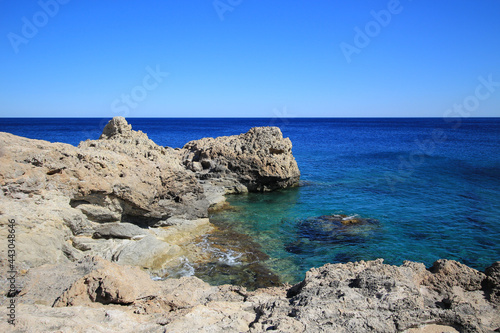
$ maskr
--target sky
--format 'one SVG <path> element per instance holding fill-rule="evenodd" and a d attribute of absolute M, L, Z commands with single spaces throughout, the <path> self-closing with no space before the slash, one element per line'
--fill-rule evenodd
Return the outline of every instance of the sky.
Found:
<path fill-rule="evenodd" d="M 500 0 L 388 0 L 380 1 L 328 0 L 315 1 L 297 0 L 252 1 L 248 0 L 127 0 L 0 0 L 0 117 L 377 117 L 500 117 Z"/>

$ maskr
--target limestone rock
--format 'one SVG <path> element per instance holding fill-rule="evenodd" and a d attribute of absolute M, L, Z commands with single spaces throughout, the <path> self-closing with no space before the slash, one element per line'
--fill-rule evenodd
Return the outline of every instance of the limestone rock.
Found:
<path fill-rule="evenodd" d="M 82 278 L 78 280 L 55 301 L 54 306 L 83 305 L 92 302 L 96 302 L 104 304 L 131 304 L 139 298 L 146 296 L 155 290 L 155 286 L 148 274 L 136 267 L 124 266 L 120 266 L 98 258 L 93 258 L 97 262 L 98 268 L 93 270 Z"/>
<path fill-rule="evenodd" d="M 457 286 L 467 291 L 472 291 L 481 290 L 482 286 L 482 281 L 486 278 L 485 274 L 471 268 L 458 262 L 451 260 L 445 260 L 441 259 L 436 261 L 430 269 L 433 274 L 430 275 L 425 283 L 441 293 L 445 293 L 450 291 L 452 286 Z"/>
<path fill-rule="evenodd" d="M 279 128 L 275 127 L 251 128 L 247 133 L 233 136 L 203 139 L 189 142 L 183 148 L 183 162 L 191 170 L 196 173 L 199 179 L 211 179 L 214 183 L 222 185 L 229 191 L 235 192 L 252 191 L 268 191 L 293 186 L 299 182 L 300 174 L 297 164 L 292 154 L 292 145 L 290 139 L 284 138 Z"/>
<path fill-rule="evenodd" d="M 103 132 L 101 135 L 100 139 L 108 139 L 121 135 L 125 135 L 129 133 L 131 133 L 132 127 L 132 126 L 128 124 L 124 117 L 114 117 L 113 119 L 109 121 L 107 125 L 104 127 Z"/>
<path fill-rule="evenodd" d="M 123 247 L 114 254 L 112 260 L 124 265 L 130 265 L 155 269 L 162 266 L 163 263 L 171 257 L 175 256 L 180 250 L 179 246 L 169 244 L 156 238 L 152 235 L 149 235 L 138 241 L 127 241 Z"/>
<path fill-rule="evenodd" d="M 64 332 L 92 330 L 125 331 L 133 329 L 155 332 L 261 332 L 268 331 L 291 332 L 442 332 L 493 332 L 500 327 L 500 312 L 497 306 L 489 301 L 483 290 L 464 288 L 464 281 L 474 281 L 477 271 L 467 270 L 453 262 L 442 262 L 435 265 L 459 268 L 465 276 L 458 280 L 455 275 L 425 269 L 423 264 L 406 262 L 401 266 L 385 265 L 382 260 L 341 264 L 330 264 L 310 270 L 302 282 L 290 288 L 280 287 L 261 289 L 251 292 L 236 286 L 211 286 L 195 277 L 152 281 L 147 274 L 137 268 L 117 265 L 96 257 L 85 257 L 81 262 L 43 266 L 31 270 L 19 277 L 22 289 L 18 296 L 19 315 L 17 327 L 30 327 L 40 331 L 49 331 L 57 327 Z M 453 294 L 448 306 L 441 302 L 443 294 L 435 290 L 433 275 L 437 275 Z M 497 265 L 487 271 L 487 277 L 495 276 Z M 53 302 L 57 307 L 50 307 Z"/>
<path fill-rule="evenodd" d="M 174 217 L 184 221 L 208 218 L 208 208 L 217 209 L 224 205 L 224 194 L 228 192 L 262 191 L 291 186 L 299 180 L 299 172 L 291 151 L 291 141 L 283 138 L 279 128 L 253 128 L 247 133 L 237 136 L 213 139 L 209 138 L 190 143 L 182 150 L 159 146 L 143 132 L 134 130 L 123 117 L 115 117 L 106 125 L 99 140 L 88 140 L 80 143 L 78 147 L 66 144 L 27 139 L 6 133 L 0 133 L 0 213 L 0 224 L 13 217 L 19 221 L 19 252 L 23 254 L 20 260 L 33 267 L 47 263 L 65 262 L 78 259 L 87 252 L 110 259 L 119 258 L 119 262 L 145 264 L 159 261 L 139 256 L 135 248 L 142 251 L 152 250 L 154 254 L 177 253 L 175 248 L 150 238 L 131 246 L 114 238 L 132 238 L 143 234 L 112 231 L 100 224 L 128 222 L 143 228 L 169 226 L 169 219 Z M 110 239 L 108 244 L 73 238 L 95 235 Z M 0 236 L 6 236 L 5 229 L 0 229 Z M 134 259 L 125 259 L 125 254 L 131 255 Z M 81 247 L 72 249 L 71 244 Z"/>
<path fill-rule="evenodd" d="M 304 332 L 399 332 L 432 324 L 450 326 L 464 332 L 474 332 L 493 331 L 500 327 L 500 311 L 485 299 L 483 291 L 476 289 L 480 273 L 470 268 L 466 269 L 456 262 L 439 262 L 434 266 L 440 268 L 436 271 L 426 271 L 422 264 L 406 263 L 400 267 L 387 265 L 381 260 L 341 264 L 328 264 L 320 268 L 311 269 L 301 283 L 288 290 L 288 298 L 271 299 L 257 307 L 260 316 L 251 329 L 256 332 L 270 330 Z M 443 296 L 435 288 L 445 286 L 454 293 L 448 305 L 441 302 Z M 444 274 L 443 265 L 451 272 L 461 271 L 461 278 L 454 274 Z"/>
<path fill-rule="evenodd" d="M 175 215 L 188 219 L 207 217 L 209 204 L 203 193 L 203 189 L 191 171 L 186 170 L 175 151 L 157 145 L 141 132 L 133 131 L 123 118 L 111 120 L 100 140 L 89 140 L 76 147 L 70 145 L 23 138 L 6 133 L 0 133 L 0 144 L 2 152 L 0 159 L 0 192 L 2 196 L 0 203 L 0 224 L 12 218 L 18 220 L 18 245 L 19 259 L 33 267 L 48 263 L 64 262 L 78 258 L 78 254 L 67 247 L 67 242 L 71 236 L 93 236 L 98 223 L 127 222 L 142 226 L 147 226 Z M 6 236 L 5 229 L 0 228 L 0 236 Z M 112 254 L 100 253 L 111 260 Z M 113 246 L 101 246 L 105 250 Z M 0 249 L 2 254 L 6 249 Z"/>
<path fill-rule="evenodd" d="M 487 275 L 487 279 L 483 282 L 490 301 L 500 306 L 500 261 L 498 261 L 493 264 L 487 268 L 486 267 L 485 274 Z"/>
<path fill-rule="evenodd" d="M 133 224 L 129 223 L 109 223 L 96 227 L 95 232 L 93 235 L 93 238 L 107 238 L 129 239 L 138 238 L 138 236 L 145 236 L 149 233 L 145 230 Z"/>
<path fill-rule="evenodd" d="M 73 210 L 70 215 L 62 216 L 64 223 L 71 231 L 73 235 L 78 236 L 84 236 L 84 235 L 88 236 L 94 234 L 94 226 L 86 217 L 83 213 Z"/>

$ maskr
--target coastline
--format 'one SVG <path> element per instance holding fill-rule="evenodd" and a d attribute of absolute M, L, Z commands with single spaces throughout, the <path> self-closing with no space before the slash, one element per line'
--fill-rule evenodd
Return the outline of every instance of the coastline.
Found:
<path fill-rule="evenodd" d="M 207 260 L 206 256 L 189 246 L 196 238 L 204 235 L 213 228 L 207 218 L 208 210 L 224 205 L 224 194 L 267 191 L 294 186 L 301 176 L 291 151 L 291 141 L 283 138 L 278 128 L 256 128 L 239 136 L 203 139 L 187 143 L 182 150 L 158 146 L 143 133 L 134 131 L 123 118 L 114 118 L 105 128 L 99 140 L 82 142 L 78 147 L 27 139 L 1 133 L 5 145 L 0 153 L 2 161 L 2 203 L 0 207 L 2 223 L 15 218 L 19 225 L 16 231 L 18 236 L 19 302 L 19 320 L 35 307 L 49 317 L 61 311 L 74 312 L 66 306 L 108 307 L 120 304 L 130 308 L 122 313 L 144 312 L 145 318 L 130 321 L 156 320 L 151 330 L 186 321 L 186 315 L 216 309 L 225 319 L 238 314 L 230 329 L 236 331 L 241 329 L 259 331 L 274 327 L 284 331 L 298 331 L 323 324 L 318 308 L 301 307 L 300 298 L 314 299 L 312 290 L 306 288 L 319 269 L 312 269 L 304 281 L 296 286 L 248 292 L 244 288 L 233 286 L 211 287 L 195 278 L 168 279 L 136 288 L 145 277 L 129 266 L 163 269 L 178 264 L 179 259 L 191 255 L 194 261 Z M 486 275 L 451 261 L 428 271 L 423 265 L 409 263 L 399 267 L 383 265 L 381 261 L 324 266 L 325 275 L 344 269 L 353 274 L 333 279 L 335 292 L 345 290 L 344 298 L 354 306 L 331 308 L 341 314 L 327 317 L 345 328 L 351 315 L 360 320 L 352 324 L 373 331 L 393 331 L 425 324 L 446 324 L 468 331 L 496 328 L 498 315 L 498 264 Z M 162 290 L 175 283 L 185 283 L 184 296 L 200 293 L 195 300 L 158 300 L 166 294 Z M 392 319 L 381 324 L 381 315 L 375 316 L 380 323 L 367 324 L 374 314 L 363 307 L 358 294 L 373 300 L 376 309 L 389 311 Z M 78 281 L 91 279 L 103 283 L 111 279 L 109 290 L 100 296 L 82 297 L 98 293 L 99 286 L 86 290 Z M 45 275 L 61 278 L 58 287 L 37 285 L 37 277 Z M 328 279 L 319 275 L 315 292 L 328 292 L 323 297 L 334 301 L 332 291 L 321 287 Z M 156 314 L 172 309 L 174 320 L 159 323 Z M 419 314 L 416 318 L 398 318 L 409 309 Z M 125 300 L 112 296 L 131 289 L 130 296 Z M 144 297 L 154 297 L 160 304 L 144 304 Z M 399 305 L 399 299 L 416 297 L 414 302 Z M 384 275 L 386 271 L 391 280 L 387 288 Z M 222 330 L 224 319 L 213 324 Z M 69 277 L 62 278 L 66 270 L 75 272 Z M 275 308 L 269 307 L 270 301 L 282 304 Z M 347 295 L 352 289 L 360 289 L 357 294 Z M 121 276 L 130 276 L 129 281 L 122 281 Z M 157 307 L 159 312 L 150 311 L 150 306 Z M 348 309 L 349 315 L 342 314 L 342 309 Z M 65 306 L 61 308 L 50 307 L 55 304 Z M 116 271 L 117 278 L 107 272 Z M 34 318 L 27 316 L 25 324 Z M 441 280 L 448 281 L 448 285 L 442 285 Z M 150 295 L 143 294 L 150 287 Z"/>

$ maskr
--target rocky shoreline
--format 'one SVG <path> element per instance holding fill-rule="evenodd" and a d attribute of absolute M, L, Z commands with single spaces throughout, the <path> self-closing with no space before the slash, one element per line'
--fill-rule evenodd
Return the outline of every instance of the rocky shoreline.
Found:
<path fill-rule="evenodd" d="M 211 286 L 195 277 L 154 281 L 146 271 L 164 271 L 180 265 L 183 259 L 202 265 L 211 259 L 193 243 L 195 239 L 216 231 L 208 218 L 209 210 L 225 208 L 225 194 L 270 191 L 297 185 L 301 175 L 292 153 L 292 143 L 275 127 L 253 128 L 241 135 L 189 141 L 181 150 L 159 146 L 140 131 L 134 131 L 124 118 L 116 117 L 107 124 L 99 140 L 87 140 L 78 146 L 28 139 L 0 132 L 0 238 L 7 239 L 9 221 L 16 221 L 16 288 L 13 293 L 6 278 L 0 281 L 3 310 L 13 297 L 17 303 L 16 327 L 8 324 L 6 311 L 0 311 L 1 331 L 38 332 L 136 331 L 159 332 L 261 332 L 271 330 L 282 332 L 456 332 L 500 332 L 500 261 L 481 273 L 455 261 L 439 260 L 428 270 L 422 264 L 406 262 L 400 267 L 383 264 L 382 260 L 332 265 L 311 269 L 302 282 L 294 286 L 280 286 L 249 291 L 241 286 Z M 2 277 L 8 271 L 7 250 L 6 245 L 0 249 Z"/>

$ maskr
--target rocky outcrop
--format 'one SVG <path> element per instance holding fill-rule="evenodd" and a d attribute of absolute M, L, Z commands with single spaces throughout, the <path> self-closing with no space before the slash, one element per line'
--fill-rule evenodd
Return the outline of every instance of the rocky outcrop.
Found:
<path fill-rule="evenodd" d="M 47 265 L 32 269 L 19 277 L 21 288 L 18 298 L 19 307 L 18 332 L 24 332 L 23 328 L 36 327 L 38 331 L 58 330 L 64 332 L 118 330 L 128 332 L 136 330 L 154 332 L 262 332 L 266 331 L 293 332 L 491 332 L 500 329 L 500 311 L 498 306 L 488 300 L 486 282 L 490 276 L 453 261 L 439 261 L 428 271 L 423 264 L 406 262 L 401 266 L 385 265 L 382 260 L 341 264 L 330 264 L 310 270 L 303 281 L 295 286 L 261 289 L 251 292 L 241 287 L 227 285 L 214 287 L 195 277 L 151 281 L 146 274 L 137 268 L 117 265 L 96 257 L 87 257 L 73 264 Z M 1 322 L 0 329 L 5 331 L 6 323 Z M 484 279 L 477 284 L 478 278 Z"/>
<path fill-rule="evenodd" d="M 284 139 L 280 129 L 276 127 L 251 128 L 247 133 L 233 136 L 203 139 L 189 142 L 183 148 L 183 161 L 186 166 L 195 173 L 198 178 L 204 180 L 209 179 L 214 184 L 225 186 L 228 193 L 236 193 L 250 191 L 269 191 L 296 185 L 300 177 L 300 173 L 296 162 L 292 154 L 292 145 L 288 137 Z"/>
<path fill-rule="evenodd" d="M 15 219 L 17 223 L 19 261 L 33 267 L 44 264 L 78 260 L 87 255 L 97 255 L 120 263 L 155 268 L 186 254 L 186 244 L 208 230 L 205 222 L 198 222 L 208 217 L 208 209 L 221 207 L 226 191 L 222 184 L 233 183 L 233 178 L 244 179 L 248 174 L 261 175 L 250 182 L 254 189 L 274 189 L 292 185 L 291 174 L 298 180 L 298 169 L 291 153 L 291 140 L 283 139 L 278 129 L 254 129 L 238 137 L 237 144 L 248 153 L 238 156 L 229 150 L 219 153 L 228 155 L 225 161 L 231 161 L 232 165 L 244 165 L 252 159 L 251 168 L 232 169 L 231 173 L 221 174 L 214 168 L 204 171 L 213 173 L 218 183 L 204 181 L 186 166 L 187 149 L 182 150 L 159 146 L 140 131 L 134 131 L 123 117 L 115 117 L 105 127 L 99 140 L 86 140 L 77 147 L 66 144 L 27 139 L 0 132 L 0 225 L 6 225 L 9 219 Z M 183 236 L 166 239 L 150 227 L 175 230 Z M 215 150 L 226 144 L 226 138 L 209 139 Z M 6 237 L 6 228 L 0 228 L 0 237 Z M 210 149 L 207 142 L 203 149 Z M 284 154 L 276 153 L 280 148 Z"/>
<path fill-rule="evenodd" d="M 447 268 L 426 270 L 423 264 L 408 262 L 399 267 L 382 264 L 384 260 L 380 259 L 375 261 L 328 265 L 309 271 L 302 282 L 288 290 L 288 298 L 281 301 L 277 307 L 275 303 L 265 303 L 258 308 L 260 314 L 259 325 L 257 331 L 272 328 L 279 331 L 314 332 L 326 331 L 339 332 L 400 332 L 431 324 L 449 326 L 461 332 L 482 332 L 493 331 L 500 327 L 500 310 L 485 298 L 480 279 L 485 279 L 485 275 L 457 262 L 446 260 L 438 261 L 433 267 Z"/>

